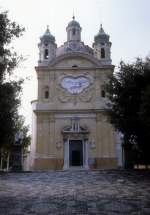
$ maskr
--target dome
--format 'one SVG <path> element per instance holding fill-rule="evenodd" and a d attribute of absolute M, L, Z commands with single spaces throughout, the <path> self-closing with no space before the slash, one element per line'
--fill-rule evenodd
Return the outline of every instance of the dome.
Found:
<path fill-rule="evenodd" d="M 41 42 L 46 43 L 55 43 L 55 37 L 51 34 L 48 26 L 47 27 L 47 28 L 43 36 L 41 37 L 40 38 Z"/>
<path fill-rule="evenodd" d="M 75 16 L 71 17 L 73 18 L 73 20 L 69 22 L 67 28 L 70 27 L 76 27 L 81 28 L 79 22 L 78 23 L 75 19 Z"/>
<path fill-rule="evenodd" d="M 103 28 L 101 24 L 101 26 L 99 32 L 94 38 L 95 42 L 101 42 L 106 43 L 104 42 L 109 42 L 109 35 L 105 33 Z"/>

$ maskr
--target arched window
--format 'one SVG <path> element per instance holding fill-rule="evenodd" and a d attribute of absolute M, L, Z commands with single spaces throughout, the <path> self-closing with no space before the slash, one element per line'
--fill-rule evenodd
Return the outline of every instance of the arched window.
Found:
<path fill-rule="evenodd" d="M 77 29 L 73 28 L 72 33 L 72 35 L 75 35 L 76 34 L 76 30 Z"/>
<path fill-rule="evenodd" d="M 48 59 L 49 56 L 48 49 L 45 49 L 44 52 L 44 59 Z"/>
<path fill-rule="evenodd" d="M 103 48 L 101 48 L 101 58 L 105 58 L 105 49 Z"/>
<path fill-rule="evenodd" d="M 44 98 L 47 99 L 49 98 L 49 91 L 47 90 L 45 90 Z"/>
<path fill-rule="evenodd" d="M 73 68 L 79 67 L 76 65 L 72 65 L 72 69 Z"/>

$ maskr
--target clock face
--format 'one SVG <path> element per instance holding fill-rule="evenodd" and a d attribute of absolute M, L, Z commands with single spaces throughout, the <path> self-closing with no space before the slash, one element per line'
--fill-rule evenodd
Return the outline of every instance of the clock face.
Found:
<path fill-rule="evenodd" d="M 69 77 L 64 77 L 61 81 L 61 86 L 66 89 L 72 94 L 78 94 L 80 93 L 86 88 L 90 85 L 89 79 L 83 76 L 75 77 L 67 76 Z"/>

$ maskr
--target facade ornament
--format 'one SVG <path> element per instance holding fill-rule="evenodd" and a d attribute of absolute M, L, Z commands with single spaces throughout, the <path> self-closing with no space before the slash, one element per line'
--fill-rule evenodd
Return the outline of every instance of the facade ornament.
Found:
<path fill-rule="evenodd" d="M 82 92 L 81 93 L 79 96 L 80 101 L 85 102 L 90 102 L 92 100 L 94 93 L 94 87 L 92 86 L 86 89 Z"/>
<path fill-rule="evenodd" d="M 75 106 L 79 101 L 84 102 L 90 102 L 93 97 L 94 94 L 93 79 L 90 75 L 86 74 L 87 75 L 79 75 L 71 74 L 68 76 L 66 76 L 64 74 L 59 77 L 59 81 L 57 83 L 57 87 L 56 87 L 58 94 L 57 93 L 59 101 L 63 103 L 72 102 Z"/>
<path fill-rule="evenodd" d="M 57 149 L 61 149 L 62 147 L 62 142 L 58 141 L 57 143 L 56 141 L 56 147 Z"/>
<path fill-rule="evenodd" d="M 91 149 L 95 149 L 96 148 L 96 144 L 94 139 L 93 138 L 90 142 L 89 140 L 89 145 Z"/>

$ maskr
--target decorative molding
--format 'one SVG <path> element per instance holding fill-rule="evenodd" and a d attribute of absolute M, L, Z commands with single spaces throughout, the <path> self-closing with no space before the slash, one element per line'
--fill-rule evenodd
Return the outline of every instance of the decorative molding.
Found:
<path fill-rule="evenodd" d="M 56 88 L 57 92 L 58 100 L 63 103 L 70 102 L 72 101 L 73 97 L 68 91 L 62 88 L 58 87 Z"/>
<path fill-rule="evenodd" d="M 55 158 L 57 157 L 53 155 L 47 155 L 40 153 L 36 153 L 35 158 L 36 159 L 42 159 L 40 158 L 44 159 Z"/>
<path fill-rule="evenodd" d="M 63 113 L 61 114 L 59 113 L 55 115 L 55 118 L 58 119 L 70 119 L 74 117 L 79 117 L 81 119 L 96 119 L 96 113 L 88 113 L 90 114 L 85 113 L 81 114 L 83 113 L 79 113 L 75 114 L 77 113 L 71 114 L 70 113 L 64 114 Z"/>
<path fill-rule="evenodd" d="M 79 96 L 80 101 L 85 102 L 90 102 L 92 99 L 94 95 L 94 87 L 92 86 L 86 89 L 82 92 L 81 93 Z"/>
<path fill-rule="evenodd" d="M 63 142 L 60 141 L 56 142 L 56 147 L 57 149 L 61 149 L 63 144 L 61 143 Z"/>
<path fill-rule="evenodd" d="M 69 74 L 69 75 L 65 73 L 61 73 L 57 79 L 56 84 L 57 84 L 56 88 L 57 92 L 58 100 L 63 103 L 71 102 L 75 105 L 79 102 L 90 102 L 92 100 L 94 93 L 95 88 L 94 90 L 93 81 L 94 83 L 93 77 L 86 72 L 86 75 L 80 74 Z M 84 87 L 81 92 L 73 94 L 66 89 L 61 85 L 62 80 L 67 77 L 69 77 L 73 79 L 77 79 L 81 77 L 83 77 L 89 80 L 89 87 L 88 85 L 85 89 Z"/>

